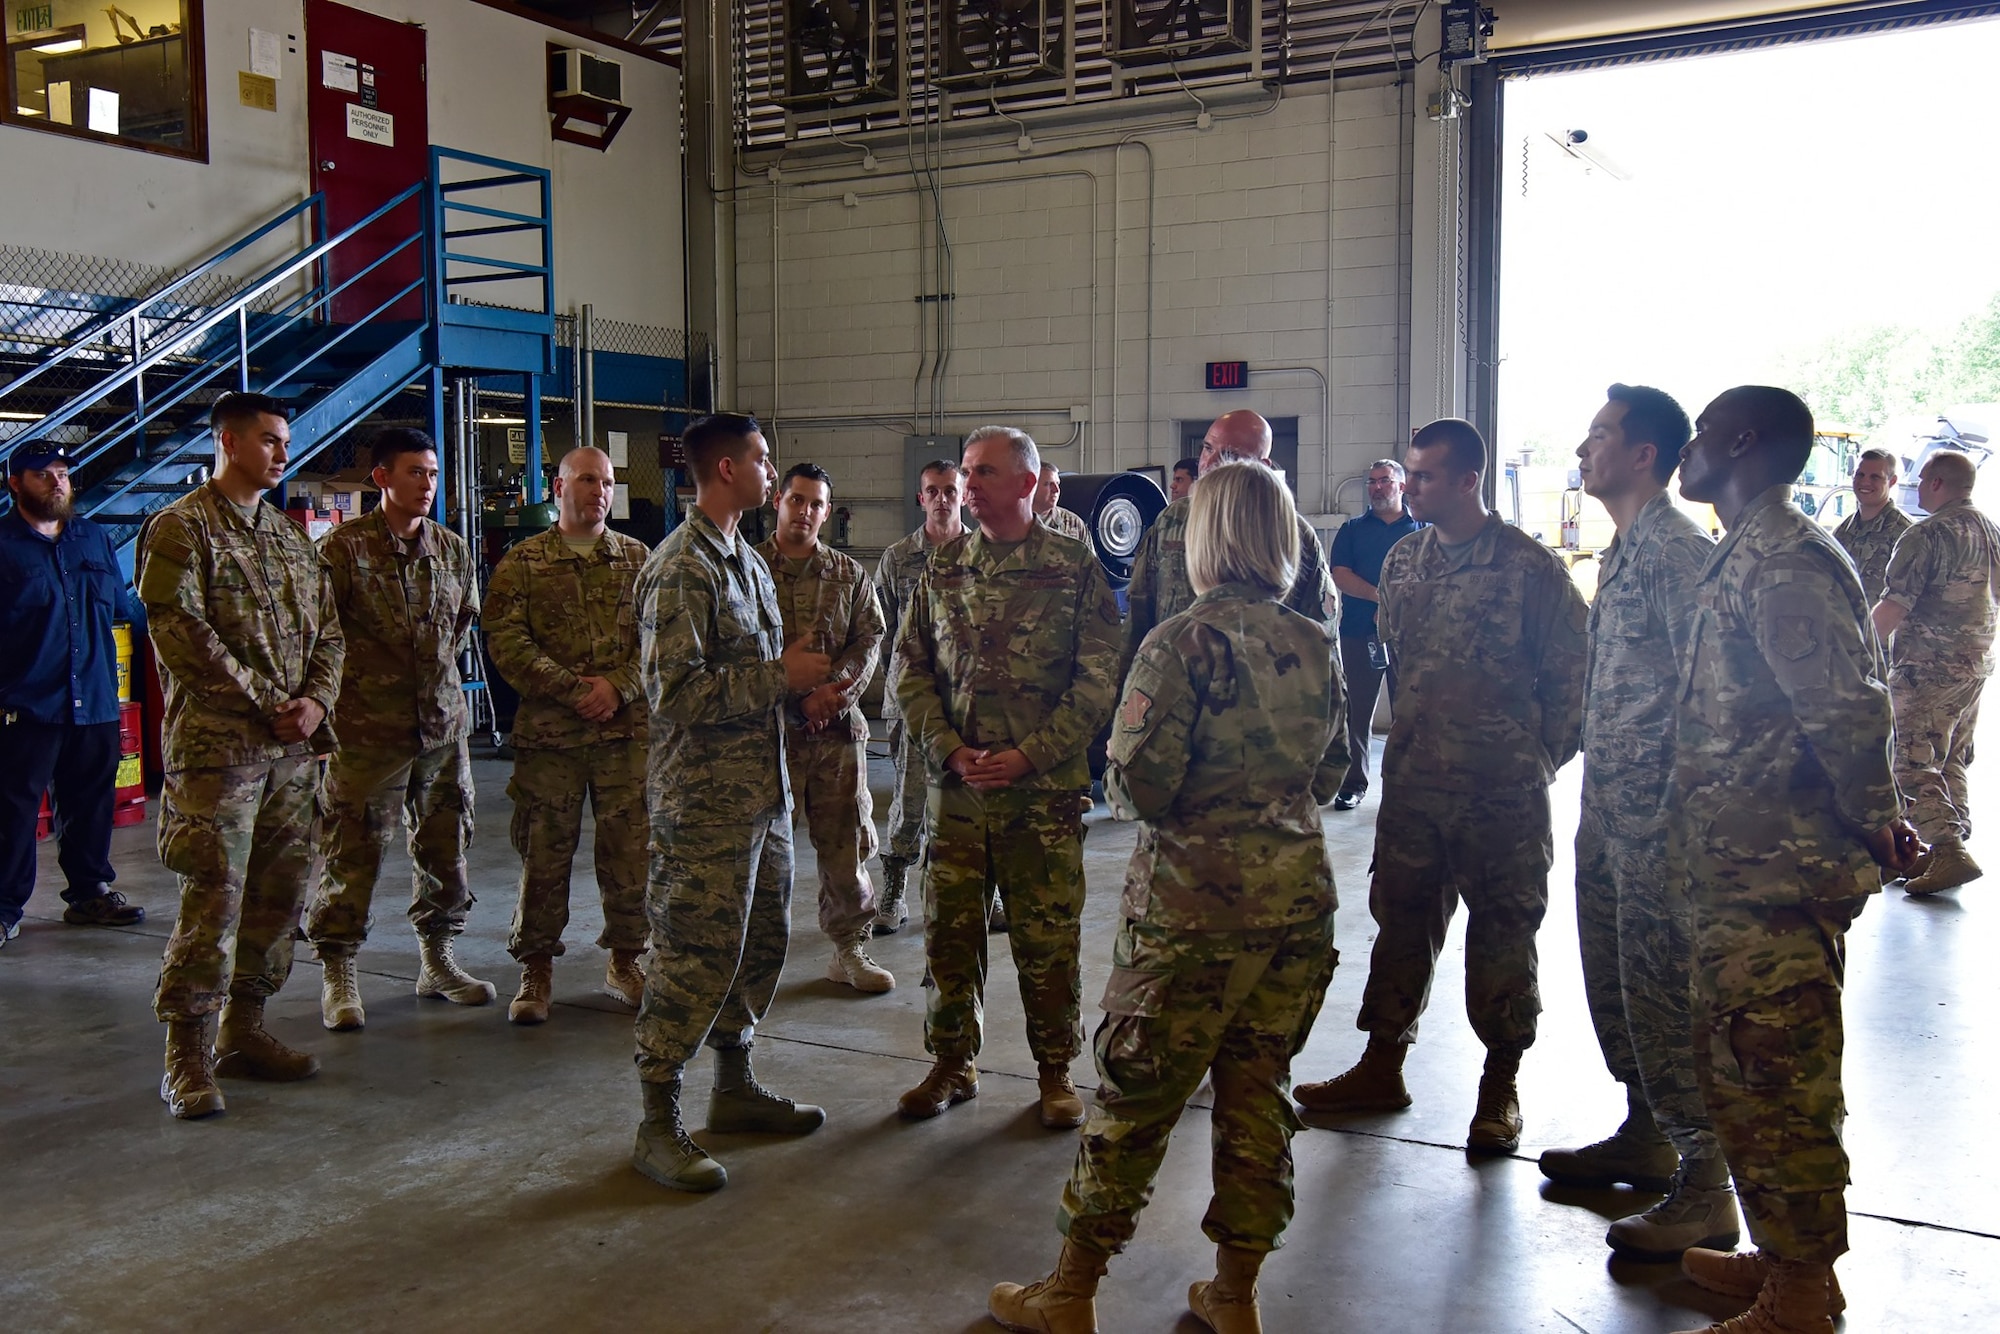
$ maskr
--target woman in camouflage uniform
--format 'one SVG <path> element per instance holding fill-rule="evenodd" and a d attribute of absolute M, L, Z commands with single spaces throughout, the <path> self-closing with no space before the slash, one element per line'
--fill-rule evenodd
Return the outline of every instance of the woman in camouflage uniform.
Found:
<path fill-rule="evenodd" d="M 1183 1107 L 1207 1075 L 1214 1088 L 1214 1193 L 1202 1229 L 1218 1246 L 1217 1278 L 1190 1289 L 1191 1311 L 1220 1334 L 1258 1330 L 1256 1274 L 1293 1214 L 1291 1064 L 1317 1015 L 1337 957 L 1332 942 L 1335 890 L 1318 807 L 1336 794 L 1347 761 L 1344 690 L 1325 628 L 1280 605 L 1300 560 L 1294 506 L 1280 479 L 1258 463 L 1215 468 L 1195 485 L 1187 532 L 1187 562 L 1198 600 L 1151 631 L 1137 653 L 1114 727 L 1104 787 L 1117 816 L 1143 821 L 1127 879 L 1111 975 L 1094 1044 L 1101 1085 L 1062 1204 L 1063 1252 L 1054 1273 L 1035 1285 L 997 1285 L 988 1308 L 1003 1327 L 1046 1334 L 1095 1330 L 1094 1295 L 1109 1258 L 1129 1242 Z"/>

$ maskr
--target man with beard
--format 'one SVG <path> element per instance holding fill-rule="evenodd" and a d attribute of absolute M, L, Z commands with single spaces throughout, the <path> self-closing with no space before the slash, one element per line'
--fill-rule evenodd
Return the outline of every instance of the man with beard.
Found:
<path fill-rule="evenodd" d="M 109 538 L 99 526 L 72 512 L 71 458 L 58 442 L 34 439 L 17 446 L 8 462 L 14 509 L 0 519 L 0 949 L 16 935 L 36 877 L 35 826 L 43 793 L 54 788 L 60 865 L 66 877 L 64 922 L 119 927 L 144 921 L 145 911 L 108 886 L 116 878 L 108 856 L 115 780 L 120 758 L 119 709 L 114 618 L 138 625 L 144 617 L 123 579 Z"/>

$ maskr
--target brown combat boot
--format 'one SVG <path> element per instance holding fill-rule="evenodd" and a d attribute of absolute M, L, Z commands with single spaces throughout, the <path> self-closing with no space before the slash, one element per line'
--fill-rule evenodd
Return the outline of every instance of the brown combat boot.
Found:
<path fill-rule="evenodd" d="M 1762 1291 L 1772 1266 L 1771 1261 L 1760 1251 L 1732 1253 L 1706 1248 L 1691 1248 L 1681 1256 L 1682 1273 L 1698 1286 L 1710 1291 L 1747 1300 L 1754 1298 Z M 1829 1266 L 1827 1276 L 1830 1314 L 1838 1316 L 1847 1308 L 1836 1273 Z"/>
<path fill-rule="evenodd" d="M 209 1039 L 209 1020 L 202 1018 L 168 1020 L 164 1073 L 160 1088 L 161 1099 L 167 1103 L 173 1116 L 180 1119 L 197 1119 L 223 1112 L 226 1106 L 224 1098 L 214 1079 L 214 1058 Z"/>
<path fill-rule="evenodd" d="M 1469 1151 L 1485 1153 L 1513 1153 L 1518 1147 L 1523 1126 L 1517 1091 L 1517 1078 L 1520 1056 L 1518 1052 L 1489 1051 L 1478 1089 L 1475 1111 L 1468 1128 L 1467 1147 Z"/>
<path fill-rule="evenodd" d="M 1677 1334 L 1834 1334 L 1835 1328 L 1832 1317 L 1835 1312 L 1831 1266 L 1799 1261 L 1773 1260 L 1759 1256 L 1767 1271 L 1755 1305 L 1738 1317 Z"/>
<path fill-rule="evenodd" d="M 989 1315 L 1004 1328 L 1022 1334 L 1097 1334 L 1094 1302 L 1099 1280 L 1108 1270 L 1108 1256 L 1066 1239 L 1054 1272 L 1029 1286 L 1003 1282 L 993 1288 L 989 1297 Z"/>
<path fill-rule="evenodd" d="M 1294 1099 L 1308 1111 L 1328 1113 L 1353 1113 L 1399 1111 L 1413 1103 L 1401 1074 L 1408 1045 L 1372 1036 L 1361 1058 L 1353 1068 L 1331 1080 L 1297 1086 L 1294 1091 Z"/>
<path fill-rule="evenodd" d="M 1266 1253 L 1222 1245 L 1217 1247 L 1217 1275 L 1214 1280 L 1194 1283 L 1189 1289 L 1189 1310 L 1217 1334 L 1263 1334 L 1257 1298 L 1257 1276 Z"/>
<path fill-rule="evenodd" d="M 922 1082 L 899 1097 L 899 1113 L 908 1119 L 929 1119 L 940 1115 L 951 1106 L 975 1098 L 978 1092 L 977 1071 L 970 1057 L 939 1055 Z"/>
<path fill-rule="evenodd" d="M 642 965 L 644 950 L 613 949 L 607 964 L 603 994 L 620 1001 L 634 1009 L 639 1008 L 643 996 L 645 977 Z"/>
<path fill-rule="evenodd" d="M 1043 1063 L 1038 1068 L 1040 1122 L 1047 1129 L 1067 1129 L 1081 1126 L 1085 1118 L 1085 1108 L 1070 1077 L 1067 1064 Z"/>
<path fill-rule="evenodd" d="M 1955 837 L 1940 839 L 1934 844 L 1921 872 L 1906 880 L 1903 887 L 1908 895 L 1923 896 L 1958 887 L 1981 878 L 1983 871 L 1966 851 L 1961 840 Z"/>
<path fill-rule="evenodd" d="M 520 1025 L 538 1025 L 547 1021 L 550 1011 L 553 958 L 548 954 L 532 954 L 522 958 L 522 973 L 517 993 L 510 1003 L 508 1014 L 509 1022 Z"/>
<path fill-rule="evenodd" d="M 289 1047 L 270 1035 L 262 1026 L 266 997 L 233 995 L 225 1002 L 215 1046 L 217 1076 L 255 1079 L 274 1082 L 292 1082 L 314 1076 L 320 1068 L 317 1058 Z"/>

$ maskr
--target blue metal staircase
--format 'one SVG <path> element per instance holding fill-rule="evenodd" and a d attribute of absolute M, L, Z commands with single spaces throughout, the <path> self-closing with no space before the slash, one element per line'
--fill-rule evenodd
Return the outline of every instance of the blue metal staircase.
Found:
<path fill-rule="evenodd" d="M 538 168 L 433 146 L 429 175 L 338 235 L 327 235 L 325 201 L 318 193 L 293 205 L 144 298 L 116 303 L 33 353 L 0 391 L 0 419 L 28 424 L 0 442 L 0 466 L 20 441 L 49 436 L 68 444 L 78 482 L 77 510 L 108 527 L 128 569 L 145 517 L 198 485 L 214 455 L 206 420 L 210 404 L 225 391 L 258 391 L 283 399 L 293 408 L 287 478 L 302 470 L 329 445 L 407 389 L 422 387 L 433 436 L 442 438 L 445 375 L 521 374 L 534 381 L 556 370 L 550 177 Z M 190 306 L 185 294 L 240 256 L 268 254 L 282 248 L 220 305 Z M 382 280 L 359 286 L 414 247 L 423 256 L 422 275 L 384 295 Z M 384 298 L 359 319 L 332 319 L 339 298 L 363 292 Z M 408 232 L 385 230 L 411 200 L 421 200 L 420 223 Z M 473 291 L 505 303 L 471 301 Z"/>

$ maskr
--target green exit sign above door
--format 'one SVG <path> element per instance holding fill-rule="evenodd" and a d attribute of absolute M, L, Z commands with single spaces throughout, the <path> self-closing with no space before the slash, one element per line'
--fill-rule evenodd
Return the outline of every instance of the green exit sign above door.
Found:
<path fill-rule="evenodd" d="M 53 5 L 40 5 L 18 8 L 15 12 L 15 32 L 20 33 L 40 32 L 53 28 Z"/>

